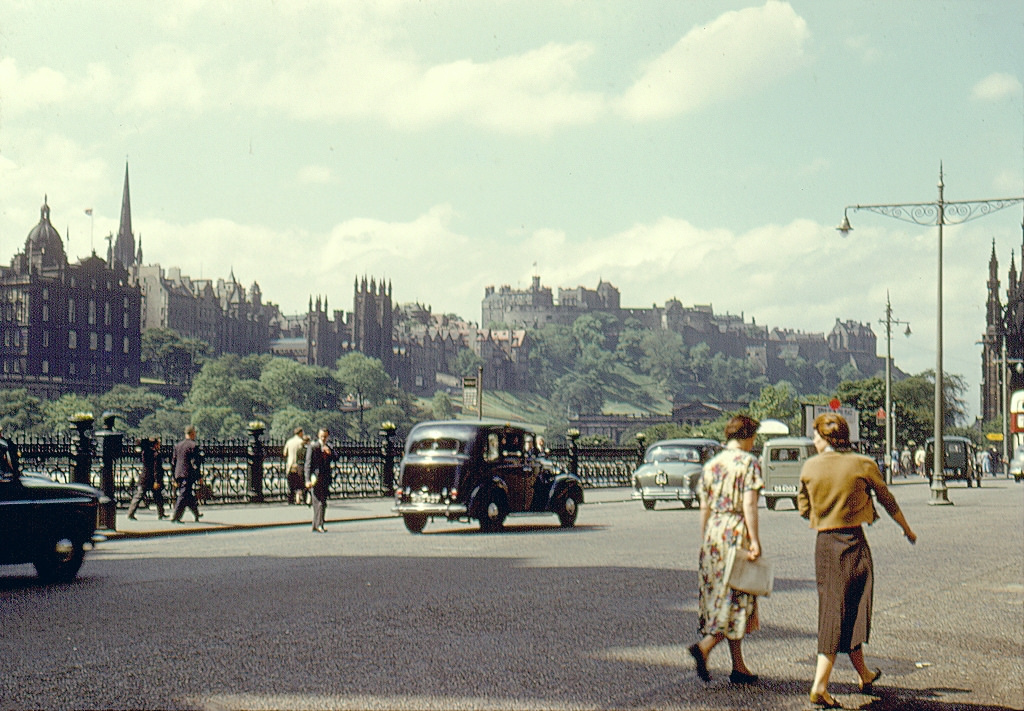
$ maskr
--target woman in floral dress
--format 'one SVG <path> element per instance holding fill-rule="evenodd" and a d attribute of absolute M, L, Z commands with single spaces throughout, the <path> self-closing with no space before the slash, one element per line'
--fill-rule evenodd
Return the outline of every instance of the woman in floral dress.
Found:
<path fill-rule="evenodd" d="M 755 560 L 761 556 L 761 545 L 759 537 L 757 507 L 763 483 L 759 462 L 751 452 L 759 423 L 750 417 L 739 415 L 732 418 L 725 428 L 727 447 L 704 465 L 699 491 L 703 539 L 699 557 L 699 617 L 702 640 L 688 648 L 695 661 L 698 676 L 705 681 L 710 681 L 706 658 L 722 639 L 728 640 L 732 661 L 731 683 L 752 684 L 759 678 L 744 663 L 742 652 L 742 640 L 745 634 L 759 629 L 759 625 L 756 596 L 731 589 L 724 583 L 726 553 L 731 547 L 749 550 L 748 559 Z"/>

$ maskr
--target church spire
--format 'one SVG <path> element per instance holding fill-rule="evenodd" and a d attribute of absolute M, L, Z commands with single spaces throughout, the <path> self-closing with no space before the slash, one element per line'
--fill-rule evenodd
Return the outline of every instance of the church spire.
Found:
<path fill-rule="evenodd" d="M 112 251 L 113 262 L 119 262 L 125 269 L 130 269 L 136 261 L 135 239 L 132 231 L 130 199 L 128 164 L 126 160 L 124 183 L 119 230 Z"/>

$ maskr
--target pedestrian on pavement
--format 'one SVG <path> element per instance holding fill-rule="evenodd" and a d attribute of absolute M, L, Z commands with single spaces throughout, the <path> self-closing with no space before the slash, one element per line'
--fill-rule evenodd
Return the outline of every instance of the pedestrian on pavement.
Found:
<path fill-rule="evenodd" d="M 322 533 L 326 532 L 325 525 L 325 516 L 332 474 L 331 465 L 336 458 L 328 442 L 329 432 L 327 428 L 321 428 L 318 432 L 317 440 L 310 442 L 306 450 L 304 472 L 306 488 L 312 492 L 312 531 Z"/>
<path fill-rule="evenodd" d="M 859 677 L 861 693 L 869 693 L 881 674 L 881 669 L 869 670 L 864 661 L 863 646 L 869 641 L 873 599 L 873 566 L 871 552 L 862 528 L 863 524 L 871 524 L 879 517 L 872 502 L 872 492 L 879 503 L 901 528 L 909 542 L 914 543 L 917 539 L 871 458 L 851 452 L 850 431 L 847 421 L 837 413 L 830 412 L 817 416 L 813 426 L 813 440 L 819 455 L 807 459 L 802 468 L 797 502 L 799 511 L 817 531 L 815 561 L 818 596 L 818 632 L 816 673 L 809 694 L 811 703 L 820 708 L 842 708 L 828 692 L 828 684 L 837 653 L 847 653 Z"/>
<path fill-rule="evenodd" d="M 195 492 L 195 487 L 201 476 L 202 453 L 196 440 L 197 432 L 194 426 L 190 425 L 185 428 L 185 438 L 173 447 L 171 462 L 171 467 L 178 489 L 177 499 L 172 521 L 176 523 L 182 523 L 181 518 L 187 507 L 193 514 L 197 522 L 202 517 L 198 508 L 198 502 Z"/>
<path fill-rule="evenodd" d="M 158 519 L 166 519 L 165 508 L 165 501 L 163 493 L 164 478 L 163 465 L 161 454 L 161 442 L 159 438 L 140 438 L 138 442 L 142 465 L 135 493 L 130 503 L 127 515 L 130 520 L 137 520 L 135 514 L 139 506 L 149 492 L 153 491 L 153 500 L 158 512 Z"/>
<path fill-rule="evenodd" d="M 17 449 L 13 442 L 8 439 L 3 433 L 3 429 L 0 425 L 0 480 L 8 480 L 20 473 L 17 454 Z"/>
<path fill-rule="evenodd" d="M 286 460 L 285 464 L 289 489 L 289 498 L 288 503 L 297 505 L 303 503 L 305 491 L 303 471 L 300 457 L 304 456 L 305 446 L 304 432 L 302 427 L 296 427 L 291 438 L 284 444 L 283 455 Z"/>
<path fill-rule="evenodd" d="M 759 425 L 758 421 L 743 415 L 737 415 L 728 422 L 725 429 L 726 447 L 704 465 L 699 487 L 701 519 L 702 543 L 699 555 L 699 622 L 702 639 L 687 649 L 694 659 L 698 676 L 705 682 L 711 679 L 707 666 L 708 655 L 720 641 L 727 638 L 732 661 L 731 682 L 735 684 L 749 684 L 759 679 L 745 664 L 742 653 L 742 641 L 746 633 L 758 630 L 760 626 L 756 596 L 732 589 L 723 583 L 728 548 L 738 548 L 736 555 L 746 555 L 750 561 L 757 560 L 761 554 L 757 508 L 760 492 L 764 485 L 758 460 L 751 452 Z"/>

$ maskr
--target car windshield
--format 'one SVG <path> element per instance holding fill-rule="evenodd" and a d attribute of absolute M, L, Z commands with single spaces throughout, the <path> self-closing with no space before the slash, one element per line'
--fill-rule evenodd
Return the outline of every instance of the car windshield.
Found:
<path fill-rule="evenodd" d="M 645 461 L 650 462 L 656 461 L 663 462 L 673 461 L 699 463 L 701 462 L 700 452 L 698 448 L 690 446 L 670 445 L 658 445 L 650 449 L 645 456 Z"/>
<path fill-rule="evenodd" d="M 410 448 L 411 453 L 423 455 L 430 454 L 458 454 L 464 451 L 465 442 L 451 437 L 439 437 L 437 438 L 427 438 L 415 441 Z"/>

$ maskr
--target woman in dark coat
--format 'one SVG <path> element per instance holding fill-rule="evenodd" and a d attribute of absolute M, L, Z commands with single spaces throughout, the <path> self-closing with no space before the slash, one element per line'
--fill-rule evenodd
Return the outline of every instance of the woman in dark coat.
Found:
<path fill-rule="evenodd" d="M 136 520 L 135 513 L 148 491 L 152 490 L 154 503 L 157 507 L 159 520 L 165 518 L 165 502 L 163 494 L 164 477 L 162 459 L 160 450 L 161 446 L 160 438 L 144 438 L 139 440 L 138 444 L 141 455 L 141 461 L 142 465 L 136 491 L 130 503 L 127 515 L 129 519 Z"/>
<path fill-rule="evenodd" d="M 825 413 L 815 419 L 813 437 L 818 455 L 807 460 L 802 469 L 797 503 L 799 511 L 817 531 L 815 561 L 819 606 L 816 674 L 809 694 L 811 703 L 821 708 L 840 708 L 840 704 L 828 694 L 828 683 L 837 653 L 847 653 L 858 674 L 861 692 L 868 693 L 881 674 L 881 669 L 869 670 L 864 661 L 862 645 L 869 641 L 872 606 L 873 566 L 870 549 L 861 527 L 878 519 L 871 494 L 901 528 L 909 542 L 914 543 L 917 539 L 884 481 L 875 462 L 868 457 L 851 452 L 849 425 L 838 413 Z"/>

